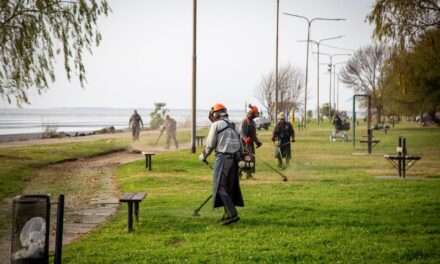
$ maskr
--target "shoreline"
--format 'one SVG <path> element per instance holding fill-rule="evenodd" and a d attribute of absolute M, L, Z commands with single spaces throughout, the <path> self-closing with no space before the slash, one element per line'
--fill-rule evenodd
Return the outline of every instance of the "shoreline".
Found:
<path fill-rule="evenodd" d="M 15 143 L 22 145 L 33 144 L 37 141 L 39 145 L 40 144 L 55 142 L 60 142 L 60 140 L 71 140 L 75 141 L 83 139 L 104 138 L 123 137 L 131 135 L 131 129 L 127 128 L 121 129 L 116 129 L 113 127 L 108 127 L 97 130 L 89 131 L 63 132 L 55 132 L 51 134 L 48 134 L 44 132 L 24 133 L 12 134 L 0 134 L 0 147 L 6 147 L 10 145 L 15 145 Z M 143 128 L 140 132 L 147 133 L 160 133 L 160 129 Z M 186 130 L 191 128 L 185 126 L 177 126 L 181 130 Z M 205 128 L 209 126 L 198 126 L 197 129 Z"/>
<path fill-rule="evenodd" d="M 98 130 L 86 131 L 64 132 L 50 132 L 52 133 L 44 132 L 23 133 L 11 134 L 0 134 L 0 144 L 4 143 L 19 142 L 34 140 L 56 139 L 69 138 L 85 137 L 90 136 L 104 134 L 112 134 L 128 132 L 129 130 L 128 128 L 124 129 L 116 129 L 113 127 L 103 128 Z M 147 131 L 151 130 L 147 128 L 140 131 Z"/>

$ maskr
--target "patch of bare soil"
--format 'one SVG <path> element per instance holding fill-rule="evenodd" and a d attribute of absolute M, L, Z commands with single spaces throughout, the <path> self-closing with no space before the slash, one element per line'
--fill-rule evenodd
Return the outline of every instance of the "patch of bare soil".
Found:
<path fill-rule="evenodd" d="M 117 166 L 126 163 L 145 158 L 140 154 L 144 149 L 133 147 L 130 151 L 118 152 L 81 160 L 70 161 L 52 165 L 36 170 L 35 173 L 24 189 L 23 194 L 49 193 L 52 198 L 52 203 L 56 203 L 57 198 L 60 193 L 65 194 L 65 211 L 63 244 L 68 244 L 89 232 L 105 221 L 117 211 L 120 194 L 115 184 L 114 178 Z M 0 230 L 0 234 L 4 234 L 0 240 L 0 263 L 9 263 L 10 255 L 10 230 Z M 12 198 L 8 198 L 0 204 L 0 213 L 8 219 L 11 214 Z M 52 230 L 55 230 L 55 222 L 56 204 L 53 204 L 51 221 L 52 225 Z M 162 147 L 149 147 L 148 151 L 158 152 L 168 151 Z M 51 232 L 51 248 L 53 251 L 55 238 L 55 232 Z"/>

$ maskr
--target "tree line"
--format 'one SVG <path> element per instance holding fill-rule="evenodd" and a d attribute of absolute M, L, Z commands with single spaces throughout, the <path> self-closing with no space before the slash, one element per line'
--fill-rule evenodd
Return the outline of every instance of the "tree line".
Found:
<path fill-rule="evenodd" d="M 418 116 L 429 115 L 431 120 L 439 124 L 440 120 L 436 114 L 440 109 L 440 0 L 376 0 L 367 20 L 374 25 L 373 37 L 378 43 L 358 49 L 345 66 L 341 74 L 341 80 L 357 92 L 368 94 L 372 97 L 372 105 L 375 110 L 376 122 L 381 123 L 383 116 Z"/>
<path fill-rule="evenodd" d="M 370 95 L 376 123 L 383 123 L 384 117 L 417 116 L 429 115 L 431 120 L 439 124 L 440 120 L 436 113 L 440 111 L 440 0 L 376 0 L 370 12 L 365 19 L 374 26 L 373 39 L 373 44 L 360 48 L 355 51 L 342 70 L 338 78 L 356 93 Z M 303 90 L 301 70 L 291 65 L 285 65 L 279 72 L 279 109 L 284 110 L 298 110 L 301 105 L 300 96 Z M 274 113 L 275 101 L 275 78 L 273 72 L 263 76 L 255 94 L 271 117 Z M 327 104 L 320 106 L 324 117 L 331 118 L 336 110 Z M 361 105 L 366 106 L 366 102 L 361 102 Z M 283 93 L 287 95 L 283 99 Z"/>

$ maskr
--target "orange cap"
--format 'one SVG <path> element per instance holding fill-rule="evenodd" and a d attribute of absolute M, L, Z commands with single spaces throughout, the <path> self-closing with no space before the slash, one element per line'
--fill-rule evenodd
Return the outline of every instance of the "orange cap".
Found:
<path fill-rule="evenodd" d="M 249 109 L 250 107 L 250 112 L 252 112 L 254 114 L 258 114 L 259 112 L 258 108 L 255 106 L 250 106 Z"/>
<path fill-rule="evenodd" d="M 215 112 L 223 110 L 227 109 L 226 108 L 223 104 L 217 103 L 212 107 L 212 111 Z"/>
<path fill-rule="evenodd" d="M 249 109 L 248 113 L 249 113 L 256 117 L 259 115 L 259 111 L 257 107 L 255 106 L 249 105 Z"/>

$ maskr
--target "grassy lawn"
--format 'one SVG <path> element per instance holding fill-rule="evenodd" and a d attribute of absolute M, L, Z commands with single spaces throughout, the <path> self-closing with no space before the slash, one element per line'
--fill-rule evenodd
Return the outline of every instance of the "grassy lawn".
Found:
<path fill-rule="evenodd" d="M 5 148 L 0 148 L 0 201 L 4 198 L 18 193 L 22 190 L 25 183 L 32 175 L 34 169 L 48 164 L 57 162 L 68 159 L 87 157 L 127 147 L 127 142 L 111 140 L 100 140 L 96 141 L 91 141 L 76 143 L 45 145 L 39 145 L 23 147 Z"/>
<path fill-rule="evenodd" d="M 82 239 L 66 247 L 64 253 L 64 263 L 247 263 L 440 263 L 440 128 L 418 128 L 402 125 L 386 134 L 377 131 L 375 136 L 382 141 L 374 150 L 373 155 L 352 155 L 353 152 L 367 152 L 363 149 L 353 150 L 351 143 L 330 143 L 328 139 L 329 130 L 317 128 L 299 132 L 294 147 L 294 161 L 291 167 L 283 172 L 290 178 L 287 183 L 257 160 L 256 180 L 242 180 L 242 189 L 246 206 L 240 210 L 241 222 L 232 226 L 221 226 L 216 223 L 223 210 L 213 210 L 207 205 L 201 212 L 201 217 L 192 217 L 193 210 L 209 195 L 211 188 L 211 171 L 187 151 L 160 154 L 154 158 L 154 171 L 149 172 L 145 170 L 143 161 L 126 164 L 118 169 L 118 184 L 122 191 L 148 191 L 148 197 L 141 205 L 141 218 L 133 233 L 126 233 L 126 205 L 122 206 L 118 213 L 111 221 Z M 416 176 L 421 180 L 379 180 L 374 176 L 395 175 L 395 170 L 383 159 L 383 153 L 394 153 L 398 135 L 407 137 L 409 154 L 422 154 L 423 158 L 407 175 Z M 258 159 L 268 161 L 275 166 L 269 132 L 259 132 L 265 145 L 257 151 Z"/>

